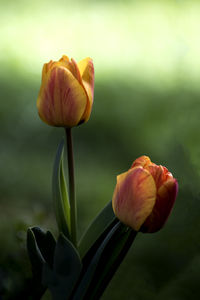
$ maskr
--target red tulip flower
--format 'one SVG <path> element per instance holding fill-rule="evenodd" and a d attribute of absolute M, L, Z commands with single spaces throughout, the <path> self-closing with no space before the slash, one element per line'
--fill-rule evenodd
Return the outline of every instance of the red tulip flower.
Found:
<path fill-rule="evenodd" d="M 166 167 L 152 163 L 148 156 L 141 156 L 133 162 L 132 166 L 128 171 L 117 176 L 117 183 L 114 192 L 112 202 L 114 212 L 121 222 L 129 226 L 135 230 L 150 233 L 156 232 L 162 228 L 166 221 L 172 209 L 177 195 L 178 187 L 177 181 L 168 170 Z"/>

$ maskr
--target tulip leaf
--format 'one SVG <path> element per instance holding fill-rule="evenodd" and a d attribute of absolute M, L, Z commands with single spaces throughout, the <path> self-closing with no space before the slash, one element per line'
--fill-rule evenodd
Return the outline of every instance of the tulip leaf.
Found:
<path fill-rule="evenodd" d="M 86 294 L 86 299 L 93 299 L 97 300 L 99 299 L 120 265 L 126 255 L 134 240 L 137 234 L 137 232 L 130 229 L 122 228 L 117 231 L 109 243 L 104 250 L 99 261 L 98 266 L 94 275 L 92 281 L 88 290 Z"/>
<path fill-rule="evenodd" d="M 79 243 L 78 249 L 81 257 L 82 259 L 90 250 L 90 255 L 87 255 L 91 257 L 93 251 L 94 252 L 95 252 L 97 248 L 102 241 L 105 237 L 106 234 L 117 221 L 117 219 L 114 214 L 112 207 L 112 202 L 110 201 L 101 211 L 91 223 L 86 231 L 83 235 Z"/>
<path fill-rule="evenodd" d="M 32 294 L 33 294 L 35 298 L 33 299 L 40 299 L 42 295 L 45 291 L 46 290 L 46 286 L 42 284 L 42 277 L 43 267 L 46 261 L 51 265 L 53 261 L 54 251 L 56 242 L 55 241 L 51 233 L 48 230 L 46 233 L 38 227 L 32 227 L 34 228 L 29 228 L 27 232 L 27 246 L 29 257 L 31 262 L 33 277 L 32 281 L 33 281 L 32 287 L 33 286 Z"/>
<path fill-rule="evenodd" d="M 31 229 L 35 237 L 37 244 L 37 245 L 44 260 L 51 266 L 53 265 L 54 254 L 56 245 L 56 242 L 53 236 L 50 231 L 47 231 L 46 233 L 38 227 L 32 227 Z"/>
<path fill-rule="evenodd" d="M 30 259 L 32 268 L 33 276 L 37 277 L 41 276 L 42 271 L 42 267 L 45 262 L 45 261 L 37 244 L 37 242 L 33 231 L 30 227 L 27 232 L 27 247 L 29 258 Z"/>
<path fill-rule="evenodd" d="M 80 257 L 78 252 L 71 242 L 62 234 L 60 234 L 55 250 L 54 261 L 54 268 L 55 272 L 63 276 L 67 277 L 71 277 L 72 275 L 76 277 L 76 274 L 80 274 L 81 268 L 82 267 Z"/>
<path fill-rule="evenodd" d="M 48 287 L 51 292 L 53 299 L 58 300 L 67 299 L 71 294 L 74 287 L 78 280 L 81 273 L 82 267 L 81 261 L 79 255 L 77 251 L 71 242 L 61 233 L 58 239 L 55 250 L 54 259 L 53 269 L 50 268 L 48 264 L 44 264 L 43 275 L 43 280 L 44 284 L 48 286 Z"/>
<path fill-rule="evenodd" d="M 56 219 L 58 225 L 59 231 L 64 233 L 63 234 L 68 238 L 70 238 L 70 205 L 68 195 L 67 187 L 65 179 L 64 171 L 63 166 L 63 160 L 64 144 L 64 140 L 62 140 L 59 145 L 57 151 L 54 164 L 53 173 L 52 183 L 53 199 L 55 211 Z"/>
<path fill-rule="evenodd" d="M 123 234 L 127 234 L 127 227 L 123 225 L 119 220 L 112 228 L 107 235 L 103 241 L 100 245 L 95 254 L 88 265 L 87 269 L 86 269 L 82 278 L 76 290 L 72 299 L 74 300 L 85 299 L 91 299 L 86 297 L 86 296 L 94 277 L 95 277 L 100 265 L 107 255 L 108 253 L 110 256 L 110 249 L 114 249 L 117 245 L 117 241 L 119 242 L 123 235 Z M 105 266 L 106 265 L 101 266 L 104 268 Z"/>

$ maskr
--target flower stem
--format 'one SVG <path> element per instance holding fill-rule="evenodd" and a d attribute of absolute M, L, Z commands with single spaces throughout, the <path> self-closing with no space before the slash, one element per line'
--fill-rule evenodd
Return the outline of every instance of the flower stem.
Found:
<path fill-rule="evenodd" d="M 71 240 L 75 247 L 77 247 L 77 209 L 76 205 L 75 188 L 74 168 L 74 164 L 73 151 L 72 137 L 71 128 L 65 128 L 66 137 L 67 145 L 68 166 L 69 182 L 69 189 L 70 209 L 70 213 L 71 233 Z"/>

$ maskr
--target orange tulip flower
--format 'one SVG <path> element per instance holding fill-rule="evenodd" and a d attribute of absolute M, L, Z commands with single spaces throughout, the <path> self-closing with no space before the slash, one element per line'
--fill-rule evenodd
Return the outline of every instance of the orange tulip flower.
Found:
<path fill-rule="evenodd" d="M 87 122 L 90 116 L 93 102 L 94 86 L 94 70 L 93 63 L 91 58 L 86 58 L 82 60 L 77 64 L 74 59 L 69 60 L 68 56 L 64 56 L 58 61 L 51 61 L 48 63 L 44 64 L 42 74 L 42 81 L 37 102 L 38 113 L 41 119 L 46 123 L 53 126 L 59 126 L 69 128 L 76 126 L 82 123 Z"/>
<path fill-rule="evenodd" d="M 117 177 L 117 183 L 114 192 L 112 202 L 114 212 L 120 221 L 137 231 L 147 232 L 150 233 L 155 232 L 161 229 L 165 223 L 170 213 L 175 201 L 177 195 L 178 187 L 177 181 L 165 167 L 152 163 L 148 156 L 142 156 L 135 160 L 130 169 L 126 172 L 118 176 Z"/>

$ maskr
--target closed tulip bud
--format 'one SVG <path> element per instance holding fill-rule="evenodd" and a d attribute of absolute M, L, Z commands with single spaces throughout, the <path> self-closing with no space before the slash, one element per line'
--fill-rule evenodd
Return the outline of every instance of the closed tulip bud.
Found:
<path fill-rule="evenodd" d="M 117 183 L 114 192 L 112 202 L 114 212 L 120 221 L 137 231 L 152 233 L 161 229 L 165 223 L 170 213 L 176 198 L 178 189 L 178 184 L 176 180 L 168 170 L 164 166 L 154 164 L 147 156 L 142 156 L 135 160 L 130 169 L 126 172 L 118 176 L 117 177 Z"/>
<path fill-rule="evenodd" d="M 68 56 L 64 56 L 58 61 L 51 61 L 48 63 L 44 64 L 42 74 L 42 81 L 37 102 L 38 113 L 41 119 L 46 123 L 53 126 L 59 126 L 69 128 L 73 127 L 88 121 L 91 111 L 93 102 L 94 82 L 94 69 L 92 59 L 88 58 L 83 59 L 77 64 L 74 59 L 69 60 Z"/>

